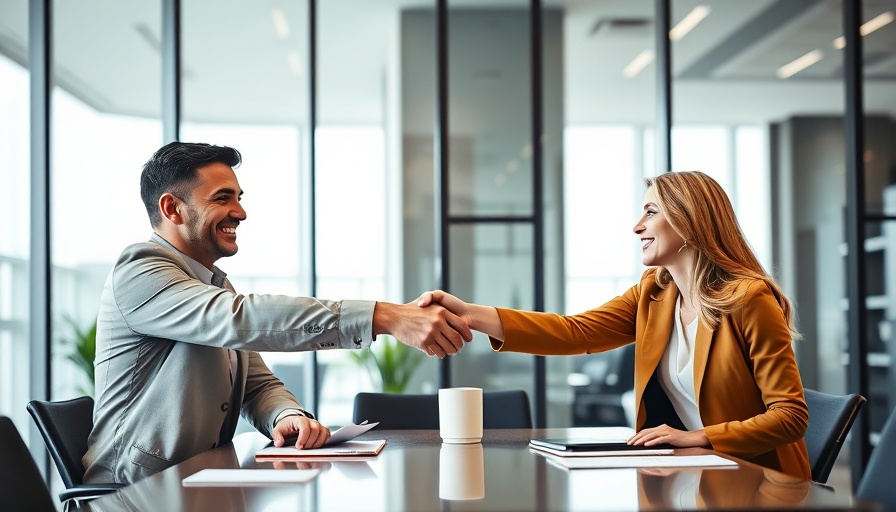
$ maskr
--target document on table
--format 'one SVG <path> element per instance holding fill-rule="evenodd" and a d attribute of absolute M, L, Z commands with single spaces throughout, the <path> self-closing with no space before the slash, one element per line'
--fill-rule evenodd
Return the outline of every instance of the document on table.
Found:
<path fill-rule="evenodd" d="M 347 441 L 334 446 L 326 446 L 314 449 L 298 449 L 291 445 L 280 447 L 269 446 L 256 452 L 256 461 L 316 461 L 339 460 L 366 460 L 377 456 L 386 444 L 385 440 L 356 441 Z"/>
<path fill-rule="evenodd" d="M 377 426 L 380 422 L 370 423 L 366 420 L 361 423 L 356 425 L 347 425 L 340 428 L 332 433 L 330 438 L 323 446 L 330 446 L 335 445 L 349 441 Z M 298 437 L 287 437 L 283 446 L 294 446 Z"/>
<path fill-rule="evenodd" d="M 533 453 L 545 457 L 549 463 L 565 469 L 592 469 L 615 468 L 661 468 L 684 467 L 738 467 L 737 462 L 715 455 L 663 456 L 629 456 L 573 457 L 564 457 L 552 455 L 542 451 L 529 449 Z"/>
<path fill-rule="evenodd" d="M 228 487 L 290 485 L 311 481 L 321 472 L 317 469 L 291 469 L 287 470 L 265 469 L 204 469 L 183 479 L 181 484 L 186 487 L 196 486 L 201 487 Z"/>
<path fill-rule="evenodd" d="M 379 422 L 369 423 L 365 420 L 361 424 L 355 425 L 353 424 L 344 426 L 332 433 L 330 439 L 326 442 L 324 446 L 331 446 L 349 441 L 375 427 L 379 424 Z"/>

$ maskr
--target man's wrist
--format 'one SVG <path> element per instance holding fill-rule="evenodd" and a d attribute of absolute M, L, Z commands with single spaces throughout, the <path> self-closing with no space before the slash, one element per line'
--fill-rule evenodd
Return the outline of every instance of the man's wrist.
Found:
<path fill-rule="evenodd" d="M 275 426 L 283 419 L 290 416 L 303 416 L 313 420 L 316 419 L 314 415 L 307 411 L 303 409 L 299 408 L 289 408 L 291 409 L 286 409 L 279 413 L 274 422 Z"/>
<path fill-rule="evenodd" d="M 372 334 L 374 338 L 381 334 L 391 334 L 391 326 L 393 325 L 394 313 L 393 304 L 386 302 L 377 301 L 375 304 L 372 321 Z"/>

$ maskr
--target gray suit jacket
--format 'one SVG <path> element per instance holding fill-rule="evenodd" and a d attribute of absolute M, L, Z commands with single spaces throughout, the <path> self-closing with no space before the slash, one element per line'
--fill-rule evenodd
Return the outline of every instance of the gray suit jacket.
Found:
<path fill-rule="evenodd" d="M 239 295 L 226 279 L 222 288 L 203 283 L 190 268 L 185 256 L 155 234 L 151 241 L 130 246 L 124 251 L 106 281 L 98 314 L 94 424 L 83 461 L 86 469 L 85 482 L 134 482 L 229 440 L 235 431 L 239 413 L 269 438 L 275 417 L 285 409 L 300 407 L 296 399 L 267 368 L 257 351 L 295 351 L 342 348 L 367 348 L 372 340 L 373 301 L 335 301 L 268 295 Z M 237 369 L 232 386 L 229 349 L 237 350 Z"/>

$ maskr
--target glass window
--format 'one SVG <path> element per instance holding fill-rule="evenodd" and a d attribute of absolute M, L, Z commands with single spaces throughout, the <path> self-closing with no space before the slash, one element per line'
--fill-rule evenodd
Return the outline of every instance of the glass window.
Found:
<path fill-rule="evenodd" d="M 448 13 L 448 71 L 449 181 L 448 214 L 444 228 L 449 230 L 449 289 L 467 301 L 506 306 L 534 308 L 533 223 L 500 221 L 484 225 L 476 216 L 533 216 L 533 168 L 530 40 L 528 3 L 520 1 L 497 8 L 451 8 Z M 442 263 L 432 248 L 439 225 L 434 213 L 432 175 L 434 102 L 435 16 L 432 8 L 406 9 L 402 14 L 402 101 L 406 221 L 404 238 L 419 245 L 405 252 L 405 288 L 418 292 L 432 287 Z M 546 8 L 543 17 L 543 53 L 544 120 L 543 153 L 545 243 L 546 305 L 555 309 L 562 306 L 562 232 L 560 228 L 562 185 L 559 169 L 562 152 L 562 43 L 563 39 L 562 12 Z M 489 389 L 521 388 L 533 395 L 532 357 L 502 354 L 496 357 L 483 340 L 467 348 L 453 360 L 451 385 L 483 384 Z M 454 224 L 450 218 L 473 216 L 473 223 Z M 480 372 L 487 367 L 488 377 Z M 432 361 L 432 375 L 437 373 Z"/>
<path fill-rule="evenodd" d="M 896 356 L 896 336 L 893 332 L 896 320 L 896 273 L 892 269 L 896 268 L 896 151 L 896 99 L 892 94 L 896 69 L 896 61 L 882 57 L 891 54 L 896 44 L 896 5 L 893 1 L 865 0 L 861 4 L 862 18 L 862 47 L 864 67 L 865 146 L 864 150 L 866 214 L 876 218 L 866 224 L 866 298 L 867 316 L 865 326 L 868 344 L 869 393 L 867 406 L 869 410 L 871 441 L 875 446 L 885 422 L 896 406 L 896 371 L 892 362 Z M 831 42 L 832 48 L 842 44 L 836 39 Z"/>
<path fill-rule="evenodd" d="M 333 299 L 383 300 L 396 303 L 410 301 L 401 292 L 401 201 L 398 115 L 400 74 L 398 18 L 394 7 L 377 2 L 334 1 L 318 2 L 318 125 L 315 136 L 317 158 L 316 205 L 316 236 L 318 296 Z M 321 376 L 320 411 L 329 425 L 351 423 L 354 397 L 358 391 L 381 391 L 381 382 L 347 350 L 318 352 L 319 371 Z M 379 353 L 389 341 L 381 335 L 372 348 Z M 420 388 L 420 383 L 412 379 L 408 393 Z M 422 378 L 422 372 L 417 368 L 415 378 Z"/>
<path fill-rule="evenodd" d="M 244 193 L 241 202 L 248 215 L 240 229 L 239 253 L 217 263 L 240 293 L 310 295 L 310 250 L 308 223 L 311 192 L 308 185 L 308 131 L 307 6 L 305 2 L 264 6 L 249 3 L 229 2 L 224 10 L 218 3 L 205 0 L 182 1 L 182 122 L 179 139 L 190 142 L 203 142 L 234 147 L 242 154 L 242 162 L 235 172 Z M 270 368 L 303 405 L 312 409 L 311 356 L 307 353 L 269 353 L 261 354 Z M 217 11 L 216 23 L 222 30 L 209 30 L 208 11 Z M 255 430 L 246 420 L 240 420 L 236 433 Z"/>
<path fill-rule="evenodd" d="M 53 52 L 55 57 L 51 128 L 51 246 L 53 301 L 51 310 L 53 326 L 52 396 L 54 400 L 93 393 L 92 364 L 80 365 L 73 360 L 78 346 L 86 342 L 97 316 L 99 299 L 107 273 L 124 246 L 149 237 L 150 229 L 139 194 L 139 175 L 142 165 L 161 142 L 160 107 L 160 57 L 147 42 L 160 40 L 160 2 L 132 2 L 113 5 L 54 3 Z M 121 72 L 121 58 L 131 62 L 128 73 Z M 85 221 L 85 215 L 99 220 Z"/>
<path fill-rule="evenodd" d="M 563 224 L 565 255 L 565 307 L 557 311 L 573 315 L 601 305 L 635 284 L 644 270 L 637 241 L 632 229 L 640 213 L 644 190 L 643 178 L 653 174 L 653 142 L 651 129 L 655 113 L 655 88 L 653 2 L 641 1 L 616 5 L 595 1 L 568 3 L 564 16 L 564 77 Z M 627 368 L 617 350 L 613 352 L 548 359 L 549 426 L 627 425 L 621 394 L 633 375 L 633 368 Z"/>
<path fill-rule="evenodd" d="M 838 314 L 844 292 L 842 276 L 843 263 L 839 248 L 843 240 L 844 176 L 842 53 L 831 46 L 842 29 L 842 2 L 700 3 L 682 0 L 672 3 L 672 25 L 688 27 L 672 40 L 674 137 L 672 150 L 674 163 L 698 166 L 716 178 L 728 192 L 747 237 L 763 264 L 779 281 L 798 306 L 799 327 L 808 342 L 795 344 L 804 386 L 834 393 L 843 391 L 845 383 L 840 357 L 846 334 L 845 318 Z"/>
<path fill-rule="evenodd" d="M 31 395 L 29 390 L 30 376 L 29 309 L 30 203 L 30 82 L 27 68 L 28 32 L 27 2 L 3 2 L 0 6 L 0 32 L 6 37 L 0 38 L 0 159 L 3 163 L 0 169 L 0 213 L 6 221 L 0 224 L 0 414 L 10 417 L 27 442 L 30 422 L 25 407 Z"/>

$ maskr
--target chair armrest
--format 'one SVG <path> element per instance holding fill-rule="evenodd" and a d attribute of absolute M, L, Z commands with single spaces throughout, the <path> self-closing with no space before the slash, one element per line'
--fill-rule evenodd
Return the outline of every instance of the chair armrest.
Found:
<path fill-rule="evenodd" d="M 60 501 L 64 503 L 70 500 L 79 501 L 93 499 L 103 495 L 110 494 L 126 486 L 128 484 L 112 483 L 105 483 L 101 484 L 84 484 L 63 490 L 59 494 Z"/>

